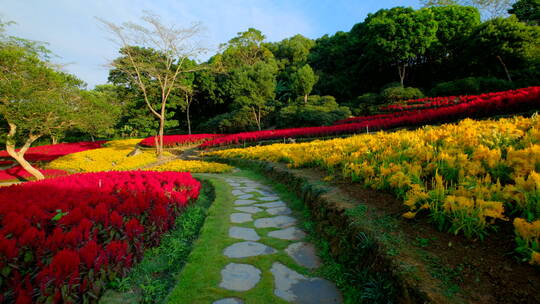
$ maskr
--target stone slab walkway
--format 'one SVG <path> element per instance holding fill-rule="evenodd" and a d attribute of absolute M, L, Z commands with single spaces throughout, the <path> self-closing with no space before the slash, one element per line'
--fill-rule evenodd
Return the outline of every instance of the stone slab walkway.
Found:
<path fill-rule="evenodd" d="M 221 271 L 221 281 L 218 287 L 223 289 L 240 292 L 245 292 L 255 287 L 261 280 L 262 273 L 271 273 L 273 280 L 273 295 L 287 302 L 294 303 L 308 303 L 313 304 L 342 303 L 342 297 L 339 291 L 333 283 L 325 279 L 308 277 L 299 273 L 276 260 L 276 253 L 285 253 L 301 268 L 312 270 L 320 267 L 321 262 L 313 245 L 304 241 L 307 234 L 297 227 L 297 219 L 292 216 L 292 212 L 285 202 L 281 201 L 278 194 L 270 188 L 250 179 L 241 177 L 229 177 L 224 180 L 232 187 L 232 194 L 235 198 L 234 205 L 234 210 L 230 215 L 229 237 L 239 241 L 224 249 L 223 253 L 230 261 Z M 257 229 L 265 232 L 264 236 L 273 239 L 290 241 L 288 247 L 281 251 L 263 243 Z M 269 260 L 270 269 L 259 269 L 253 265 L 247 264 L 240 261 L 244 257 L 255 257 Z M 213 304 L 240 303 L 250 303 L 250 298 L 239 296 L 232 298 L 224 298 L 213 302 Z"/>

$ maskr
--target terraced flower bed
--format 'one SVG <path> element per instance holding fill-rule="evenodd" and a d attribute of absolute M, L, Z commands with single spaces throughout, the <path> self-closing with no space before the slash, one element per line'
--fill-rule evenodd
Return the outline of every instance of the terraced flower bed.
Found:
<path fill-rule="evenodd" d="M 338 176 L 353 182 L 360 182 L 373 189 L 393 192 L 404 203 L 404 218 L 426 218 L 440 229 L 472 239 L 483 239 L 504 230 L 500 229 L 508 221 L 513 222 L 516 241 L 515 250 L 518 256 L 533 265 L 540 266 L 540 212 L 538 201 L 540 190 L 540 176 L 537 171 L 540 166 L 540 117 L 503 119 L 496 121 L 480 121 L 464 120 L 458 124 L 417 130 L 354 136 L 349 138 L 298 144 L 284 144 L 218 151 L 207 154 L 224 158 L 242 158 L 287 163 L 292 167 L 313 167 L 324 168 L 329 174 Z"/>
<path fill-rule="evenodd" d="M 9 203 L 0 204 L 0 266 L 3 275 L 0 293 L 0 302 L 33 303 L 55 302 L 60 303 L 95 301 L 107 282 L 125 274 L 134 263 L 140 259 L 145 249 L 159 244 L 161 235 L 172 227 L 175 219 L 199 194 L 201 184 L 188 173 L 166 172 L 108 172 L 75 175 L 0 188 L 0 201 Z"/>
<path fill-rule="evenodd" d="M 174 147 L 192 144 L 199 144 L 204 142 L 210 140 L 217 138 L 224 135 L 216 134 L 188 134 L 184 135 L 167 135 L 163 136 L 163 147 Z M 156 137 L 149 137 L 144 139 L 140 143 L 140 145 L 150 147 L 156 147 Z"/>
<path fill-rule="evenodd" d="M 420 110 L 396 112 L 388 114 L 352 118 L 336 122 L 335 125 L 329 126 L 297 128 L 245 132 L 223 136 L 206 142 L 199 146 L 204 149 L 214 147 L 230 145 L 236 145 L 248 142 L 256 142 L 261 140 L 327 136 L 334 135 L 349 134 L 388 129 L 405 126 L 421 126 L 426 124 L 452 121 L 469 117 L 483 117 L 505 113 L 513 113 L 537 109 L 540 103 L 540 86 L 511 91 L 507 91 L 475 98 L 463 102 L 442 107 L 431 107 Z"/>

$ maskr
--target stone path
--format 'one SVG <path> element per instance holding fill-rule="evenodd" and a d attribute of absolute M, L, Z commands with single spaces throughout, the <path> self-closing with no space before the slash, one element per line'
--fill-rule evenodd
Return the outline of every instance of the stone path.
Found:
<path fill-rule="evenodd" d="M 301 267 L 311 270 L 318 268 L 321 264 L 320 260 L 313 245 L 304 241 L 306 234 L 296 226 L 297 222 L 287 204 L 280 200 L 279 196 L 268 187 L 246 178 L 230 177 L 225 180 L 233 189 L 231 193 L 235 196 L 234 209 L 230 216 L 229 236 L 239 241 L 225 248 L 223 254 L 231 260 L 221 271 L 221 281 L 218 287 L 223 289 L 240 292 L 244 292 L 252 289 L 259 283 L 263 274 L 270 273 L 273 279 L 273 295 L 291 303 L 342 303 L 341 294 L 333 283 L 324 279 L 307 277 L 289 268 L 276 260 L 276 254 L 284 252 Z M 267 237 L 291 242 L 285 250 L 278 250 L 262 243 L 258 230 L 263 228 Z M 254 257 L 270 260 L 271 269 L 259 269 L 253 265 L 242 263 L 241 258 Z M 213 302 L 213 304 L 236 304 L 249 303 L 249 298 L 238 297 L 226 298 Z"/>

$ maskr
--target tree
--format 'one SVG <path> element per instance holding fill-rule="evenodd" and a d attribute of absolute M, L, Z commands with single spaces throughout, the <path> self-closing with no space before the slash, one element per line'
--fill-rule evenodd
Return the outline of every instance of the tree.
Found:
<path fill-rule="evenodd" d="M 186 28 L 178 28 L 174 26 L 167 26 L 163 24 L 158 16 L 146 12 L 142 19 L 147 26 L 133 23 L 126 23 L 119 25 L 99 19 L 115 37 L 128 60 L 128 64 L 116 61 L 110 64 L 115 68 L 121 70 L 131 77 L 143 94 L 144 101 L 149 109 L 159 120 L 159 130 L 156 148 L 157 154 L 161 156 L 163 151 L 163 139 L 165 123 L 167 117 L 166 106 L 170 96 L 174 91 L 179 89 L 180 78 L 187 73 L 194 72 L 194 70 L 185 68 L 185 62 L 190 58 L 194 58 L 207 50 L 192 40 L 201 33 L 201 24 L 195 24 Z M 155 107 L 150 99 L 148 83 L 144 79 L 155 80 L 159 91 L 159 106 Z M 137 46 L 154 50 L 156 55 L 149 58 L 143 56 L 132 46 Z"/>
<path fill-rule="evenodd" d="M 389 61 L 394 63 L 397 68 L 402 88 L 403 87 L 407 68 L 415 63 L 415 61 L 425 53 L 428 48 L 436 39 L 437 24 L 431 11 L 427 9 L 423 9 L 416 11 L 411 8 L 398 7 L 387 10 L 385 9 L 380 10 L 374 14 L 369 14 L 364 23 L 364 34 L 363 38 L 372 58 L 376 58 L 379 61 Z"/>
<path fill-rule="evenodd" d="M 277 77 L 276 98 L 283 102 L 291 99 L 296 93 L 293 88 L 293 84 L 292 75 L 300 68 L 306 64 L 311 50 L 315 44 L 314 41 L 301 35 L 296 35 L 292 37 L 284 39 L 279 42 L 265 44 L 273 54 L 278 64 L 279 72 Z"/>
<path fill-rule="evenodd" d="M 191 134 L 191 127 L 190 110 L 195 92 L 195 86 L 194 82 L 195 78 L 195 75 L 191 74 L 190 77 L 186 77 L 182 79 L 181 86 L 181 91 L 182 89 L 184 95 L 183 98 L 183 107 L 186 113 L 186 118 L 188 130 L 188 134 Z"/>
<path fill-rule="evenodd" d="M 17 38 L 7 38 L 2 36 L 0 43 L 0 114 L 7 124 L 9 131 L 7 135 L 6 150 L 23 168 L 38 179 L 43 179 L 44 175 L 23 157 L 34 141 L 43 136 L 63 134 L 65 130 L 82 124 L 87 118 L 81 103 L 79 92 L 83 82 L 70 75 L 59 71 L 52 67 L 50 63 L 44 60 L 47 50 L 41 45 L 34 42 Z M 23 144 L 17 152 L 16 148 L 18 142 Z"/>
<path fill-rule="evenodd" d="M 313 88 L 318 79 L 317 75 L 314 72 L 310 66 L 307 64 L 298 69 L 291 77 L 292 79 L 292 86 L 295 92 L 304 97 L 304 103 L 307 103 L 307 99 Z"/>
<path fill-rule="evenodd" d="M 307 62 L 317 73 L 319 80 L 314 88 L 315 93 L 321 95 L 331 95 L 342 101 L 354 98 L 358 91 L 362 90 L 372 82 L 374 73 L 371 69 L 366 74 L 370 75 L 365 78 L 361 70 L 374 64 L 372 60 L 365 60 L 364 56 L 367 50 L 366 45 L 359 45 L 363 38 L 364 34 L 355 35 L 354 30 L 363 23 L 359 23 L 353 27 L 350 33 L 340 31 L 331 36 L 326 35 L 316 40 L 315 45 L 310 51 Z"/>
<path fill-rule="evenodd" d="M 524 22 L 529 25 L 540 25 L 540 0 L 519 0 L 514 3 L 508 13 L 516 15 L 516 16 L 520 21 Z"/>
<path fill-rule="evenodd" d="M 211 58 L 210 62 L 215 68 L 213 78 L 217 83 L 206 81 L 202 82 L 198 79 L 201 89 L 208 93 L 208 95 L 216 97 L 229 105 L 229 109 L 240 117 L 249 111 L 252 115 L 253 119 L 259 131 L 262 127 L 262 119 L 269 109 L 269 102 L 275 99 L 276 76 L 278 69 L 277 64 L 272 53 L 263 42 L 265 37 L 260 31 L 251 28 L 244 32 L 239 32 L 237 36 L 231 39 L 225 44 L 221 45 L 222 52 Z M 219 125 L 218 119 L 225 119 L 229 121 L 237 121 L 226 115 L 218 115 L 212 124 Z M 209 76 L 204 79 L 210 80 Z"/>
<path fill-rule="evenodd" d="M 220 47 L 223 51 L 221 55 L 217 56 L 215 66 L 221 64 L 225 71 L 246 65 L 251 65 L 271 57 L 273 56 L 269 49 L 263 45 L 263 42 L 266 37 L 258 30 L 250 27 L 247 31 L 237 33 L 237 36 L 231 39 L 225 44 L 220 45 Z"/>
<path fill-rule="evenodd" d="M 122 130 L 122 132 L 126 131 L 130 136 L 141 136 L 145 137 L 155 135 L 160 123 L 149 109 L 145 100 L 145 96 L 139 86 L 139 81 L 145 84 L 147 98 L 150 102 L 153 108 L 160 108 L 161 104 L 161 91 L 158 81 L 150 77 L 146 74 L 142 74 L 140 80 L 136 80 L 132 75 L 136 73 L 132 67 L 129 58 L 126 54 L 125 49 L 120 49 L 120 56 L 114 60 L 114 66 L 123 66 L 125 69 L 120 69 L 114 68 L 109 71 L 108 81 L 113 84 L 118 98 L 121 102 L 122 111 L 119 126 Z M 179 121 L 172 119 L 175 115 L 177 110 L 180 106 L 181 98 L 181 91 L 177 89 L 171 92 L 166 102 L 164 129 L 173 128 L 179 125 Z M 161 55 L 158 52 L 150 48 L 131 47 L 131 52 L 134 57 L 144 58 L 148 63 L 156 62 L 155 58 Z"/>
<path fill-rule="evenodd" d="M 77 115 L 86 116 L 80 118 L 81 123 L 77 128 L 84 133 L 88 133 L 91 137 L 93 141 L 95 137 L 107 137 L 112 135 L 115 133 L 114 128 L 120 118 L 121 110 L 121 106 L 118 101 L 113 85 L 101 85 L 90 91 L 81 91 L 81 107 L 77 114 Z"/>
<path fill-rule="evenodd" d="M 261 61 L 251 65 L 247 65 L 233 71 L 231 76 L 233 85 L 236 87 L 236 95 L 233 105 L 237 108 L 249 108 L 251 112 L 259 130 L 261 130 L 262 121 L 262 117 L 268 109 L 268 103 L 275 98 L 276 77 L 277 71 L 277 66 L 274 61 L 267 62 Z"/>
<path fill-rule="evenodd" d="M 508 81 L 512 81 L 510 70 L 511 67 L 526 67 L 530 55 L 538 56 L 538 46 L 540 42 L 540 29 L 535 26 L 531 27 L 520 22 L 514 15 L 508 18 L 495 18 L 481 24 L 471 36 L 469 49 L 477 54 L 470 55 L 482 60 L 480 64 L 490 66 L 495 59 L 503 69 Z"/>

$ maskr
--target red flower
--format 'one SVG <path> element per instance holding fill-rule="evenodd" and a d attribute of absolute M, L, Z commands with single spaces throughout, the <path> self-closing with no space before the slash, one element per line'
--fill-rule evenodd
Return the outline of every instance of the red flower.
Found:
<path fill-rule="evenodd" d="M 116 228 L 121 229 L 123 225 L 123 218 L 115 211 L 113 211 L 110 216 L 110 224 Z"/>
<path fill-rule="evenodd" d="M 45 239 L 45 234 L 44 232 L 39 230 L 34 227 L 31 227 L 25 232 L 23 234 L 18 240 L 19 246 L 22 247 L 39 244 Z"/>
<path fill-rule="evenodd" d="M 24 218 L 24 216 L 17 214 L 13 212 L 9 214 L 3 218 L 3 229 L 2 234 L 7 235 L 12 234 L 17 237 L 21 235 L 28 229 L 30 225 L 29 221 Z"/>
<path fill-rule="evenodd" d="M 49 280 L 53 280 L 55 286 L 61 286 L 64 282 L 73 280 L 79 277 L 79 271 L 80 259 L 78 253 L 72 250 L 65 249 L 58 252 L 53 258 L 49 266 L 43 270 L 41 274 L 38 275 L 41 279 L 42 284 L 48 284 Z"/>
<path fill-rule="evenodd" d="M 108 260 L 112 263 L 125 264 L 123 265 L 130 266 L 131 264 L 131 256 L 128 252 L 128 246 L 127 242 L 123 241 L 113 241 L 106 247 L 106 251 L 108 258 Z"/>
<path fill-rule="evenodd" d="M 22 302 L 32 300 L 33 290 L 39 290 L 41 294 L 36 296 L 48 298 L 57 303 L 78 297 L 94 284 L 91 280 L 111 277 L 110 272 L 125 273 L 134 260 L 142 256 L 145 247 L 159 243 L 159 237 L 172 222 L 175 215 L 167 210 L 176 210 L 175 203 L 169 197 L 176 197 L 183 202 L 192 201 L 198 194 L 200 183 L 193 179 L 189 173 L 143 172 L 103 172 L 99 173 L 80 174 L 0 188 L 0 201 L 9 203 L 0 205 L 0 269 L 9 264 L 12 270 L 0 288 L 0 302 L 6 293 Z M 20 258 L 22 251 L 32 250 L 34 259 L 31 264 Z M 114 227 L 124 233 L 114 235 L 109 232 Z M 96 276 L 87 276 L 90 269 L 94 269 Z M 163 189 L 170 189 L 172 195 L 166 196 Z M 142 237 L 147 230 L 152 235 L 148 238 Z M 83 277 L 79 276 L 81 267 L 85 270 Z M 20 282 L 27 282 L 23 289 Z M 123 240 L 126 236 L 130 243 Z"/>
<path fill-rule="evenodd" d="M 12 239 L 7 239 L 2 235 L 0 233 L 0 254 L 4 257 L 10 260 L 18 256 L 19 249 L 17 247 L 17 243 Z"/>
<path fill-rule="evenodd" d="M 79 254 L 81 259 L 88 269 L 93 268 L 97 260 L 100 249 L 101 250 L 99 245 L 98 245 L 96 241 L 92 240 L 79 250 Z"/>
<path fill-rule="evenodd" d="M 126 233 L 129 239 L 133 239 L 144 233 L 144 228 L 139 222 L 136 218 L 133 218 L 127 222 L 126 225 Z"/>

